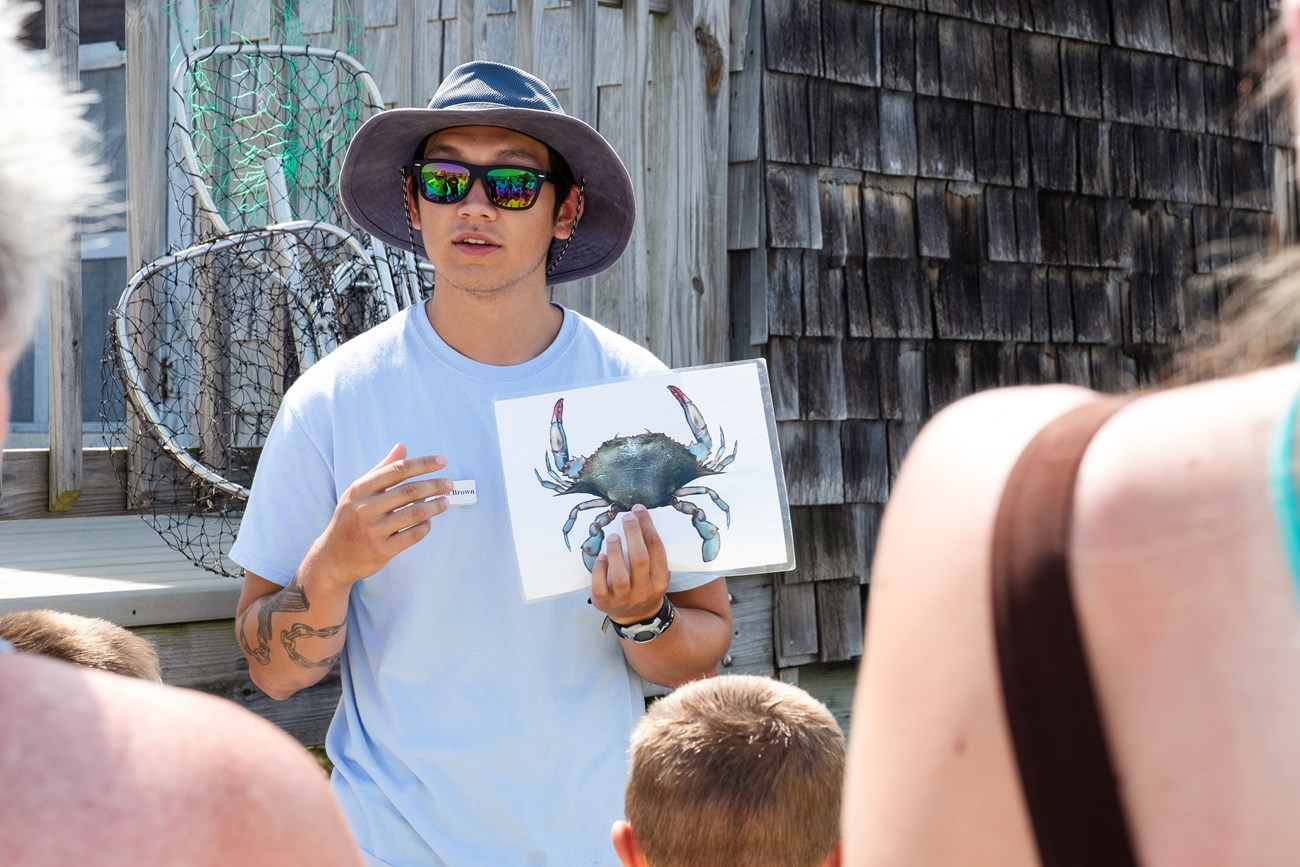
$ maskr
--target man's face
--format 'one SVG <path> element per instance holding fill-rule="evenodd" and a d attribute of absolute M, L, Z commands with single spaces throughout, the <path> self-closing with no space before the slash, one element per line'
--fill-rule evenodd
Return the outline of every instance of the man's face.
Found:
<path fill-rule="evenodd" d="M 542 183 L 538 199 L 529 209 L 518 211 L 499 209 L 489 201 L 482 180 L 475 179 L 466 198 L 453 204 L 433 204 L 422 198 L 413 190 L 412 226 L 421 233 L 425 249 L 436 270 L 439 287 L 455 288 L 479 297 L 490 297 L 519 289 L 544 288 L 547 253 L 552 238 L 569 236 L 578 192 L 574 190 L 554 219 L 556 188 L 552 183 Z M 547 146 L 526 135 L 497 127 L 475 126 L 446 129 L 432 136 L 425 145 L 423 158 L 440 158 L 478 165 L 515 165 L 550 171 Z"/>

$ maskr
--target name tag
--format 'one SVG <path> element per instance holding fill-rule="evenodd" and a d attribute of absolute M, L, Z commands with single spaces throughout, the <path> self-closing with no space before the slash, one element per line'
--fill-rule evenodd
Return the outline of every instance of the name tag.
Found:
<path fill-rule="evenodd" d="M 447 495 L 439 495 L 446 498 L 450 507 L 476 505 L 477 499 L 476 481 L 472 480 L 453 480 L 453 491 Z"/>

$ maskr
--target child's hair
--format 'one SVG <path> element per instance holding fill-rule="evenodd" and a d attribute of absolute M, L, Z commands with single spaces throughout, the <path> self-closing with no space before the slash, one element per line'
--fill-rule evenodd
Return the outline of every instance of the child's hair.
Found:
<path fill-rule="evenodd" d="M 150 641 L 106 620 L 50 610 L 30 610 L 0 616 L 0 636 L 19 650 L 61 659 L 69 662 L 118 674 L 161 683 L 161 668 L 156 649 Z"/>
<path fill-rule="evenodd" d="M 691 682 L 653 705 L 636 728 L 631 738 L 631 770 L 625 798 L 626 817 L 651 867 L 712 867 L 719 864 L 751 867 L 812 867 L 823 862 L 840 838 L 839 819 L 845 748 L 843 733 L 827 708 L 800 688 L 764 677 L 732 675 Z"/>

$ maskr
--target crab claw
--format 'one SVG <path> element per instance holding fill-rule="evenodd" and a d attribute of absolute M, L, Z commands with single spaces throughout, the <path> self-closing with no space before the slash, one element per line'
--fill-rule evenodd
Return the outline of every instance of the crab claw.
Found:
<path fill-rule="evenodd" d="M 570 461 L 567 446 L 567 439 L 563 425 L 563 410 L 564 398 L 559 398 L 554 406 L 552 422 L 550 424 L 550 449 L 555 458 L 556 465 L 562 467 Z"/>
<path fill-rule="evenodd" d="M 709 562 L 716 558 L 720 550 L 721 540 L 718 529 L 715 525 L 703 518 L 701 512 L 701 516 L 693 518 L 692 523 L 703 542 L 702 547 L 702 558 L 704 562 Z"/>
<path fill-rule="evenodd" d="M 669 385 L 668 389 L 683 408 L 686 419 L 696 442 L 688 449 L 698 462 L 702 462 L 708 459 L 712 450 L 712 439 L 703 416 L 690 399 L 679 388 Z"/>
<path fill-rule="evenodd" d="M 600 552 L 604 541 L 604 533 L 602 529 L 597 528 L 581 547 L 582 559 L 589 573 L 593 570 L 596 559 Z"/>

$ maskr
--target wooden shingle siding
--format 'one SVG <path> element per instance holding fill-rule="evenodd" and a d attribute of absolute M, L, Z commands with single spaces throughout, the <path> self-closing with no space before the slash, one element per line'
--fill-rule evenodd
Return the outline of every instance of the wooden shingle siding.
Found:
<path fill-rule="evenodd" d="M 1025 0 L 1009 4 L 995 0 L 762 0 L 763 60 L 759 74 L 733 63 L 733 99 L 760 102 L 760 152 L 733 161 L 733 189 L 760 189 L 762 268 L 748 267 L 767 302 L 734 328 L 747 334 L 768 359 L 796 533 L 799 568 L 774 582 L 775 646 L 780 668 L 846 659 L 860 652 L 854 581 L 866 583 L 882 508 L 905 455 L 926 420 L 966 394 L 1002 385 L 1063 382 L 1115 392 L 1151 382 L 1187 333 L 1217 313 L 1230 283 L 1191 280 L 1262 249 L 1275 232 L 1272 213 L 1278 147 L 1290 147 L 1289 123 L 1275 108 L 1241 112 L 1238 95 L 1253 45 L 1269 23 L 1269 0 Z M 759 220 L 748 220 L 729 235 L 735 250 L 751 243 Z"/>
<path fill-rule="evenodd" d="M 822 5 L 821 14 L 822 54 L 826 78 L 834 81 L 874 88 L 879 86 L 881 70 L 877 48 L 877 34 L 879 30 L 882 11 L 881 7 L 849 0 L 828 0 Z M 815 4 L 804 4 L 815 8 Z"/>

